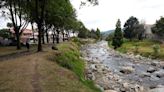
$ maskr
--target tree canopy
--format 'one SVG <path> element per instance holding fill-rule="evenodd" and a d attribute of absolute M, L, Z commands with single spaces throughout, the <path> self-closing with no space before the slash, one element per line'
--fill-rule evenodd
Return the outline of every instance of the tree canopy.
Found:
<path fill-rule="evenodd" d="M 164 17 L 161 17 L 159 20 L 158 19 L 154 25 L 154 27 L 152 27 L 152 32 L 157 35 L 161 37 L 164 37 Z"/>
<path fill-rule="evenodd" d="M 9 10 L 9 15 L 11 16 L 7 16 L 11 19 L 14 30 L 17 36 L 16 35 L 17 40 L 16 38 L 18 45 L 17 43 L 17 48 L 20 49 L 20 36 L 22 32 L 22 28 L 23 30 L 27 25 L 29 22 L 37 24 L 39 36 L 38 37 L 38 51 L 41 51 L 42 49 L 41 39 L 45 38 L 43 37 L 44 34 L 48 28 L 54 29 L 54 33 L 57 33 L 57 37 L 59 37 L 59 33 L 62 32 L 62 33 L 65 32 L 73 31 L 74 32 L 81 29 L 82 27 L 81 22 L 77 20 L 76 16 L 76 12 L 69 0 L 2 0 L 0 3 L 1 9 L 5 9 L 4 8 Z M 92 3 L 94 2 L 91 0 L 87 0 Z"/>
<path fill-rule="evenodd" d="M 135 36 L 135 29 L 139 24 L 139 22 L 137 18 L 132 16 L 125 22 L 124 27 L 124 37 L 130 39 L 134 38 Z"/>

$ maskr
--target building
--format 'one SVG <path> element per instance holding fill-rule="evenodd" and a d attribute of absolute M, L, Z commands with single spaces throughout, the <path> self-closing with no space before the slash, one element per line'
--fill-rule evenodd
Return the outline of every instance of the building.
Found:
<path fill-rule="evenodd" d="M 36 39 L 38 34 L 39 33 L 33 33 L 33 31 L 29 29 L 23 29 L 23 31 L 20 37 L 20 41 L 23 43 L 26 43 L 26 41 L 33 38 Z M 11 32 L 13 37 L 15 37 L 15 30 L 14 32 L 13 28 L 11 28 L 10 31 Z"/>

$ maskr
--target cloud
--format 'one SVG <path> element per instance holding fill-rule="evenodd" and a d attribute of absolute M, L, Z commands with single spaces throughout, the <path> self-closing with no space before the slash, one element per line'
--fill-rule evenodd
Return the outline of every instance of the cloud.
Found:
<path fill-rule="evenodd" d="M 77 10 L 78 14 L 78 19 L 80 19 L 89 29 L 94 28 L 100 28 L 100 30 L 104 31 L 112 29 L 115 29 L 115 24 L 118 18 L 121 20 L 123 26 L 125 22 L 130 16 L 134 16 L 138 18 L 140 20 L 145 20 L 147 24 L 151 24 L 155 23 L 156 20 L 160 18 L 160 16 L 163 16 L 164 14 L 164 0 L 99 0 L 99 4 L 98 6 L 90 7 L 92 6 L 88 7 L 87 6 L 80 9 L 79 10 L 79 6 L 80 0 L 72 0 L 72 4 L 74 5 Z"/>

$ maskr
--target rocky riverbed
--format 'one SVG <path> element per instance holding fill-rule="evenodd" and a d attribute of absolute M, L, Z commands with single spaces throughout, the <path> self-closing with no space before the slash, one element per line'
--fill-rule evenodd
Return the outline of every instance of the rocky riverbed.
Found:
<path fill-rule="evenodd" d="M 83 46 L 81 50 L 83 59 L 85 59 L 87 67 L 86 68 L 86 78 L 95 81 L 96 85 L 101 88 L 104 92 L 164 92 L 164 62 L 156 60 L 152 60 L 148 58 L 143 57 L 139 55 L 127 54 L 122 54 L 108 47 L 108 45 L 106 41 L 102 41 L 94 44 L 90 44 Z"/>

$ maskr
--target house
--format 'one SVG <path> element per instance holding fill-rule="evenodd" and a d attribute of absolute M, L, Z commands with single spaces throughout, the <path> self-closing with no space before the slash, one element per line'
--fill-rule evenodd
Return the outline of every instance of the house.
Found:
<path fill-rule="evenodd" d="M 23 29 L 23 31 L 20 37 L 20 41 L 23 43 L 26 43 L 27 40 L 32 39 L 32 38 L 37 39 L 38 33 L 34 33 L 32 30 L 28 29 Z M 13 37 L 15 37 L 15 30 L 14 32 L 13 28 L 11 28 L 10 31 L 11 32 Z"/>

